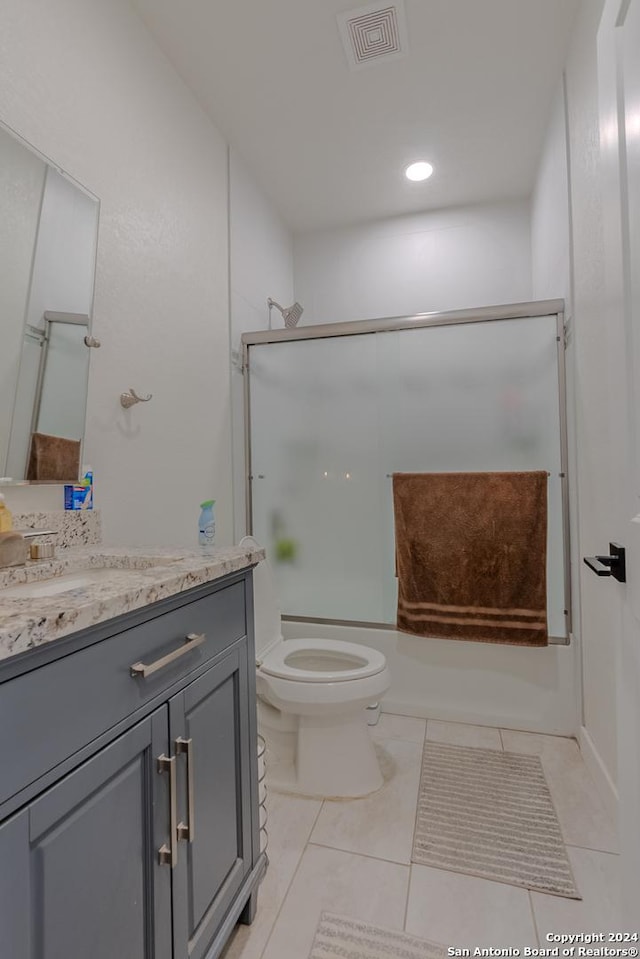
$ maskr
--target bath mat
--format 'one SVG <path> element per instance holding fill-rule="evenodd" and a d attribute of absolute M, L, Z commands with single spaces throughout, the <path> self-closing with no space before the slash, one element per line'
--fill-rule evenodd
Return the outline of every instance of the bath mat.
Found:
<path fill-rule="evenodd" d="M 364 921 L 322 912 L 317 928 L 309 959 L 365 959 L 445 959 L 447 952 L 446 947 L 404 933 L 380 928 Z"/>
<path fill-rule="evenodd" d="M 424 748 L 412 859 L 416 863 L 472 875 L 569 898 L 581 899 L 575 884 L 560 828 L 539 758 L 535 756 L 427 742 Z"/>

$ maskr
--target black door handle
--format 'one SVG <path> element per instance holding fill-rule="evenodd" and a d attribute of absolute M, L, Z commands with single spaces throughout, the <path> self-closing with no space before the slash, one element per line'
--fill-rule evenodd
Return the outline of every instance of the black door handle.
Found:
<path fill-rule="evenodd" d="M 626 556 L 624 547 L 615 543 L 610 543 L 610 556 L 599 555 L 591 557 L 584 557 L 584 563 L 594 572 L 599 576 L 613 576 L 618 582 L 626 583 Z"/>

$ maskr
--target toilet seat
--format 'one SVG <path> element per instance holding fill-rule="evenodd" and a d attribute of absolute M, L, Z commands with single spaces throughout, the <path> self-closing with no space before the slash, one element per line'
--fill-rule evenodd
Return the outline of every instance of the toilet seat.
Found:
<path fill-rule="evenodd" d="M 353 798 L 368 795 L 383 786 L 383 777 L 366 721 L 365 708 L 380 699 L 390 687 L 391 679 L 384 654 L 361 643 L 317 638 L 283 639 L 276 585 L 268 561 L 264 558 L 253 569 L 254 644 L 256 659 L 256 688 L 260 727 L 267 744 L 269 759 L 267 774 L 271 788 L 289 793 L 322 798 Z M 253 537 L 244 537 L 240 546 L 260 547 Z"/>
<path fill-rule="evenodd" d="M 381 652 L 358 644 L 334 640 L 293 639 L 279 641 L 265 654 L 260 670 L 267 675 L 298 682 L 313 683 L 327 683 L 344 682 L 367 678 L 382 672 L 386 666 L 386 658 Z"/>

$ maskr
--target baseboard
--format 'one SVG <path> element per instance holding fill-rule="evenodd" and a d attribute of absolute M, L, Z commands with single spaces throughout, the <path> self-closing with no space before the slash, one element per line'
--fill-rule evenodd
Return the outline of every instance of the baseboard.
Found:
<path fill-rule="evenodd" d="M 563 725 L 547 721 L 542 717 L 533 717 L 495 712 L 462 709 L 459 704 L 451 707 L 440 707 L 422 702 L 411 702 L 404 700 L 389 699 L 386 695 L 381 701 L 381 712 L 412 717 L 476 725 L 575 738 L 575 725 L 568 720 Z"/>
<path fill-rule="evenodd" d="M 588 731 L 583 725 L 579 727 L 578 741 L 584 761 L 594 779 L 598 792 L 608 811 L 616 828 L 618 827 L 618 791 Z"/>

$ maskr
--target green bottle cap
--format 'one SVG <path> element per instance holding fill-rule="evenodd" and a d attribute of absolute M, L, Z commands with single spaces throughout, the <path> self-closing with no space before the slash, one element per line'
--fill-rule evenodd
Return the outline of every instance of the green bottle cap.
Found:
<path fill-rule="evenodd" d="M 215 504 L 215 500 L 209 500 L 200 504 L 200 508 L 203 509 L 209 508 L 213 506 Z"/>

